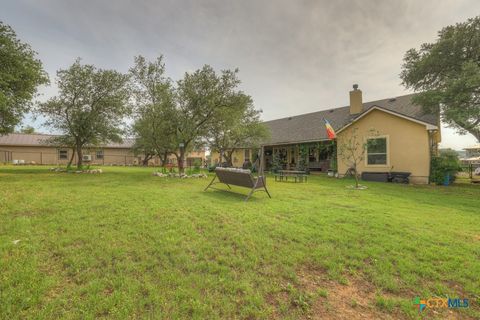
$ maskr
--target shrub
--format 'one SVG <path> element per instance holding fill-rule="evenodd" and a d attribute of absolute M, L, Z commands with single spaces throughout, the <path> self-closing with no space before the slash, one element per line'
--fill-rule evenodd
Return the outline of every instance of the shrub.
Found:
<path fill-rule="evenodd" d="M 200 159 L 195 159 L 193 163 L 194 168 L 193 172 L 195 173 L 199 173 L 200 171 L 201 163 L 202 163 Z"/>
<path fill-rule="evenodd" d="M 438 185 L 440 185 L 444 183 L 447 176 L 449 176 L 449 184 L 455 180 L 455 176 L 461 169 L 459 162 L 458 155 L 455 151 L 451 150 L 444 150 L 437 156 L 432 157 L 431 164 L 431 170 L 430 181 Z"/>
<path fill-rule="evenodd" d="M 282 161 L 277 153 L 274 153 L 273 156 L 271 168 L 271 170 L 273 173 L 277 173 L 278 171 L 283 169 Z"/>
<path fill-rule="evenodd" d="M 308 171 L 308 158 L 309 146 L 305 144 L 301 144 L 299 147 L 299 154 L 298 167 L 297 165 L 298 170 Z"/>

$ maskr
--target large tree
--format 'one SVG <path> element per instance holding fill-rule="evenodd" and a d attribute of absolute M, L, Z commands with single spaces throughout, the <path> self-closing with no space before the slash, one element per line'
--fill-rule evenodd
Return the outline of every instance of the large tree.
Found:
<path fill-rule="evenodd" d="M 154 62 L 148 62 L 143 56 L 136 56 L 134 66 L 130 70 L 135 103 L 135 121 L 132 127 L 132 130 L 135 137 L 134 152 L 143 155 L 143 165 L 147 165 L 149 160 L 155 156 L 159 156 L 162 161 L 162 165 L 165 165 L 168 155 L 174 152 L 177 148 L 175 138 L 176 132 L 175 121 L 171 120 L 176 118 L 175 96 L 171 80 L 164 75 L 165 71 L 165 67 L 162 56 L 158 57 Z"/>
<path fill-rule="evenodd" d="M 440 112 L 443 121 L 450 126 L 456 128 L 460 134 L 470 133 L 480 141 L 480 17 L 476 17 L 465 22 L 443 28 L 438 34 L 436 42 L 422 44 L 419 50 L 411 49 L 405 55 L 401 77 L 405 86 L 419 92 L 413 100 L 423 106 L 426 111 L 435 111 Z"/>
<path fill-rule="evenodd" d="M 129 85 L 129 77 L 114 70 L 108 70 L 98 69 L 92 65 L 82 65 L 78 58 L 70 68 L 57 71 L 57 83 L 59 90 L 58 95 L 39 105 L 38 111 L 47 118 L 46 124 L 65 136 L 67 140 L 73 142 L 78 158 L 76 167 L 81 168 L 83 164 L 82 148 L 95 146 L 110 141 L 121 141 L 121 136 L 124 131 L 123 119 L 130 111 L 129 98 L 130 94 Z"/>
<path fill-rule="evenodd" d="M 264 124 L 260 122 L 260 116 L 261 110 L 256 110 L 253 105 L 253 102 L 250 96 L 238 92 L 232 99 L 234 107 L 218 113 L 217 117 L 212 123 L 207 137 L 209 146 L 212 151 L 218 151 L 222 159 L 224 158 L 229 166 L 233 165 L 232 160 L 232 156 L 235 150 L 239 148 L 254 148 L 259 146 L 262 140 L 268 136 L 268 131 Z"/>
<path fill-rule="evenodd" d="M 176 116 L 171 120 L 175 121 L 176 133 L 175 139 L 179 149 L 175 154 L 177 158 L 180 172 L 184 172 L 184 167 L 185 153 L 204 142 L 212 123 L 217 120 L 220 114 L 224 114 L 235 109 L 236 99 L 239 94 L 243 94 L 238 88 L 240 82 L 237 76 L 238 70 L 225 70 L 218 74 L 214 71 L 212 67 L 206 65 L 202 68 L 192 73 L 185 73 L 184 78 L 177 83 L 177 109 Z"/>
<path fill-rule="evenodd" d="M 41 61 L 36 58 L 36 54 L 29 45 L 20 41 L 11 27 L 0 21 L 0 135 L 11 133 L 22 118 L 24 113 L 30 110 L 31 102 L 37 91 L 37 86 L 48 83 L 48 76 L 43 70 Z"/>
<path fill-rule="evenodd" d="M 144 156 L 143 161 L 143 165 L 148 165 L 148 161 L 157 155 L 161 160 L 163 166 L 166 164 L 168 155 L 174 153 L 177 148 L 175 135 L 176 133 L 175 121 L 172 121 L 176 116 L 173 92 L 171 87 L 166 86 L 164 95 L 161 100 L 154 104 L 149 104 L 137 111 L 134 123 L 131 128 L 135 138 L 135 142 L 133 147 L 135 154 L 140 154 Z"/>

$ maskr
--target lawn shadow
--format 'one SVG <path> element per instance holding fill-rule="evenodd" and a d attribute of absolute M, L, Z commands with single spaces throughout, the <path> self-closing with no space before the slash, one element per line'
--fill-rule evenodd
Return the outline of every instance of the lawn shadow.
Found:
<path fill-rule="evenodd" d="M 219 188 L 215 189 L 209 189 L 205 191 L 202 190 L 202 193 L 208 197 L 218 200 L 227 200 L 230 202 L 244 202 L 249 193 L 250 189 L 243 189 L 238 190 L 237 188 L 227 189 L 229 188 L 222 189 Z M 249 198 L 248 202 L 256 202 L 261 200 L 265 197 L 269 199 L 267 194 L 264 192 L 257 191 Z"/>

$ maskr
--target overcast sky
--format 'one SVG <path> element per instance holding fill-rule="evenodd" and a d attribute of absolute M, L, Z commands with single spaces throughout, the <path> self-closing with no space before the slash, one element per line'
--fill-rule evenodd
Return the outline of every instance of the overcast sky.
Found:
<path fill-rule="evenodd" d="M 236 0 L 202 1 L 198 0 L 144 1 L 85 0 L 81 1 L 53 0 L 0 0 L 0 19 L 14 28 L 21 39 L 29 43 L 37 52 L 52 80 L 57 69 L 69 66 L 76 57 L 82 57 L 82 62 L 126 72 L 133 62 L 133 57 L 140 54 L 152 59 L 162 53 L 165 57 L 168 75 L 174 79 L 179 79 L 185 71 L 192 71 L 207 63 L 218 69 L 239 67 L 243 90 L 254 98 L 256 107 L 263 110 L 262 118 L 266 120 L 347 105 L 349 104 L 348 92 L 354 83 L 358 83 L 363 92 L 364 102 L 407 94 L 399 78 L 403 56 L 406 50 L 435 40 L 437 31 L 444 26 L 465 20 L 480 12 L 480 2 L 476 0 L 435 0 L 348 1 Z M 476 142 L 473 136 L 457 136 L 453 130 L 443 129 L 443 147 L 463 148 Z M 55 94 L 57 88 L 53 85 L 42 89 L 43 99 Z M 38 119 L 33 125 L 44 132 Z"/>

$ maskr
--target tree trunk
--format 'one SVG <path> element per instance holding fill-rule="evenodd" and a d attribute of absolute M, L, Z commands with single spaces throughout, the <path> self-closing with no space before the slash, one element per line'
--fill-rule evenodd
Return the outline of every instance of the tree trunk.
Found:
<path fill-rule="evenodd" d="M 149 159 L 150 161 L 153 157 L 153 155 L 151 154 L 146 154 L 143 160 L 142 161 L 142 166 L 146 167 L 147 165 L 148 167 Z"/>
<path fill-rule="evenodd" d="M 233 167 L 232 156 L 233 158 L 233 150 L 232 152 L 228 153 L 230 152 L 225 152 L 224 156 L 228 167 Z"/>
<path fill-rule="evenodd" d="M 178 158 L 177 156 L 178 165 L 179 169 L 179 173 L 182 174 L 183 174 L 185 170 L 184 166 L 185 150 L 184 148 L 180 148 L 180 153 Z"/>
<path fill-rule="evenodd" d="M 222 165 L 224 161 L 224 153 L 223 149 L 220 149 L 219 154 L 220 159 L 219 160 L 219 166 L 221 167 L 224 165 Z"/>
<path fill-rule="evenodd" d="M 81 170 L 83 165 L 83 156 L 82 147 L 81 145 L 77 145 L 77 157 L 78 155 L 77 164 L 77 169 Z"/>
<path fill-rule="evenodd" d="M 68 163 L 67 168 L 70 167 L 71 167 L 72 164 L 75 156 L 76 151 L 75 148 L 72 148 L 72 155 Z"/>
<path fill-rule="evenodd" d="M 357 166 L 355 163 L 354 167 L 354 171 L 355 183 L 355 188 L 358 189 L 359 187 L 359 179 L 357 171 Z"/>
<path fill-rule="evenodd" d="M 167 163 L 168 153 L 169 152 L 164 152 L 163 155 L 160 160 L 161 160 L 161 163 L 162 167 L 165 167 Z"/>

